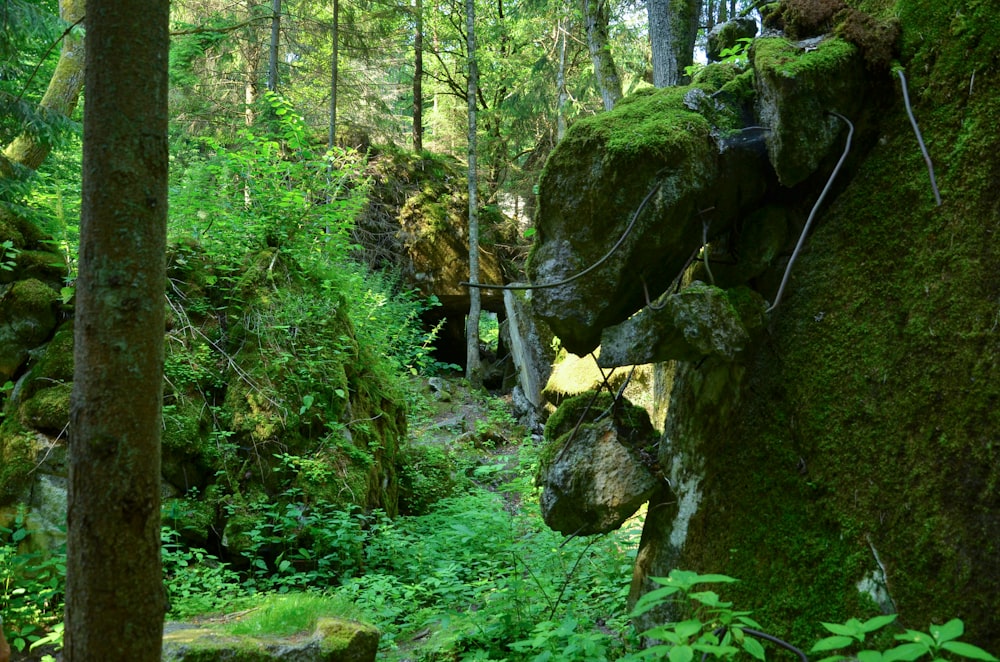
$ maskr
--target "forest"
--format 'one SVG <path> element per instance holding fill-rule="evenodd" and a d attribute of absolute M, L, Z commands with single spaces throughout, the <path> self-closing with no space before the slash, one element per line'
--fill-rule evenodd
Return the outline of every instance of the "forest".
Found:
<path fill-rule="evenodd" d="M 572 3 L 525 0 L 4 0 L 0 45 L 0 660 L 639 660 L 1000 661 L 1000 197 L 995 183 L 1000 167 L 1000 23 L 986 0 L 581 0 Z"/>

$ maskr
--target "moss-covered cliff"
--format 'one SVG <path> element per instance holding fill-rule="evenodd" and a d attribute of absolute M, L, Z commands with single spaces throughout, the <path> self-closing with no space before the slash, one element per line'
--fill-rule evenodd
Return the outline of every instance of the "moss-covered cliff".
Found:
<path fill-rule="evenodd" d="M 915 627 L 957 616 L 964 618 L 974 639 L 994 650 L 1000 645 L 1000 347 L 1000 190 L 996 185 L 1000 160 L 1000 101 L 994 92 L 999 81 L 1000 22 L 984 3 L 900 1 L 867 8 L 897 13 L 902 27 L 901 61 L 909 77 L 911 99 L 933 159 L 944 204 L 935 206 L 927 172 L 894 79 L 896 101 L 881 120 L 879 141 L 822 219 L 795 268 L 787 300 L 774 312 L 770 338 L 757 352 L 729 433 L 709 440 L 701 451 L 706 458 L 726 457 L 726 467 L 708 468 L 703 481 L 704 499 L 678 564 L 728 572 L 746 580 L 735 597 L 774 624 L 791 623 L 800 632 L 820 617 L 836 619 L 865 606 L 856 584 L 884 568 L 889 595 L 905 624 Z"/>
<path fill-rule="evenodd" d="M 735 365 L 715 358 L 660 367 L 672 392 L 659 459 L 670 484 L 651 504 L 637 566 L 636 593 L 644 590 L 646 575 L 665 575 L 673 567 L 730 574 L 744 580 L 725 593 L 777 635 L 805 643 L 822 633 L 818 622 L 896 609 L 904 626 L 922 629 L 956 616 L 966 620 L 968 639 L 995 651 L 1000 647 L 1000 302 L 1000 187 L 1000 99 L 995 92 L 1000 81 L 1000 21 L 987 3 L 956 0 L 860 0 L 827 24 L 857 46 L 865 63 L 866 94 L 859 105 L 855 148 L 805 244 L 780 307 L 770 312 L 768 333 Z M 809 165 L 816 174 L 784 178 L 763 195 L 763 203 L 783 210 L 793 231 L 775 259 L 745 280 L 771 301 L 797 234 L 832 167 L 837 153 Z M 898 77 L 885 67 L 887 42 L 908 76 L 910 100 L 933 159 L 943 204 L 936 206 L 926 166 L 908 118 Z M 745 262 L 753 228 L 745 223 L 700 254 Z M 741 269 L 720 265 L 722 280 Z M 815 131 L 819 116 L 798 132 Z M 813 52 L 807 43 L 795 51 Z"/>

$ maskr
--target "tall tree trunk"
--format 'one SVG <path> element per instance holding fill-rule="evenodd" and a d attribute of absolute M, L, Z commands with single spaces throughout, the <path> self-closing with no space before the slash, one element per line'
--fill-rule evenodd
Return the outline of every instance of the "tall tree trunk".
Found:
<path fill-rule="evenodd" d="M 267 89 L 273 92 L 277 92 L 278 82 L 278 46 L 280 33 L 281 0 L 272 0 L 271 36 L 269 50 L 269 60 Z"/>
<path fill-rule="evenodd" d="M 422 136 L 423 132 L 422 121 L 422 111 L 423 107 L 422 98 L 423 56 L 423 23 L 422 0 L 414 0 L 415 26 L 414 49 L 413 107 L 413 123 L 412 134 L 414 151 L 418 152 L 422 150 Z"/>
<path fill-rule="evenodd" d="M 684 69 L 693 63 L 693 53 L 701 10 L 701 0 L 647 0 L 647 6 L 652 57 L 653 83 L 655 87 L 664 87 L 677 85 L 684 79 Z"/>
<path fill-rule="evenodd" d="M 87 61 L 79 276 L 76 288 L 75 360 L 69 454 L 65 660 L 75 662 L 102 660 L 154 661 L 160 659 L 165 602 L 160 555 L 160 442 L 163 370 L 165 257 L 168 158 L 167 139 L 168 0 L 87 0 Z"/>
<path fill-rule="evenodd" d="M 255 121 L 255 113 L 254 106 L 256 102 L 259 88 L 258 81 L 258 73 L 261 55 L 260 45 L 255 25 L 251 23 L 247 28 L 247 39 L 241 47 L 245 68 L 244 91 L 245 113 L 244 117 L 246 126 L 251 127 Z M 256 14 L 254 0 L 246 0 L 247 17 L 253 18 Z"/>
<path fill-rule="evenodd" d="M 608 18 L 605 0 L 583 0 L 588 45 L 598 86 L 601 94 L 605 110 L 611 110 L 622 96 L 621 83 L 617 68 L 611 54 L 608 33 Z"/>
<path fill-rule="evenodd" d="M 468 61 L 468 88 L 467 92 L 468 112 L 468 178 L 469 218 L 469 265 L 470 271 L 469 282 L 474 285 L 479 282 L 479 245 L 478 200 L 476 146 L 477 121 L 476 108 L 478 89 L 478 71 L 476 57 L 475 28 L 475 11 L 474 0 L 466 0 L 466 18 Z M 481 294 L 479 289 L 470 286 L 470 308 L 466 324 L 467 354 L 466 377 L 473 385 L 478 385 L 481 379 L 481 370 L 479 348 L 479 322 L 481 311 Z"/>
<path fill-rule="evenodd" d="M 40 108 L 70 116 L 76 107 L 84 81 L 84 39 L 81 32 L 69 32 L 64 38 L 58 63 L 44 95 L 39 104 Z M 19 136 L 6 147 L 3 154 L 8 161 L 35 170 L 40 166 L 51 149 L 51 145 L 33 134 L 26 133 Z M 85 0 L 61 0 L 59 4 L 60 16 L 66 23 L 75 24 L 84 18 Z"/>
<path fill-rule="evenodd" d="M 557 114 L 557 141 L 562 140 L 565 134 L 567 127 L 565 108 L 569 96 L 566 85 L 566 60 L 567 38 L 564 20 L 561 16 L 557 23 L 557 35 L 558 65 L 556 79 L 558 93 Z"/>
<path fill-rule="evenodd" d="M 331 70 L 328 144 L 331 151 L 336 144 L 337 107 L 338 95 L 339 61 L 339 0 L 333 0 L 333 14 L 331 30 Z"/>

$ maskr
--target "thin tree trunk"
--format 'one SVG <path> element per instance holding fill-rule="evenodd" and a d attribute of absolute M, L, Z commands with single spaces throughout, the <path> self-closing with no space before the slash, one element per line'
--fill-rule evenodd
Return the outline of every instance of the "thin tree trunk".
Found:
<path fill-rule="evenodd" d="M 267 89 L 272 92 L 276 92 L 278 87 L 278 46 L 280 33 L 281 0 L 272 0 L 271 40 L 270 39 Z"/>
<path fill-rule="evenodd" d="M 332 150 L 336 144 L 337 109 L 338 91 L 339 63 L 339 0 L 333 0 L 333 15 L 331 31 L 331 46 L 332 52 L 331 59 L 330 100 L 328 142 L 329 148 Z"/>
<path fill-rule="evenodd" d="M 468 110 L 468 187 L 469 209 L 469 262 L 470 272 L 469 281 L 473 285 L 479 282 L 479 243 L 476 138 L 477 127 L 476 104 L 478 89 L 478 73 L 476 57 L 474 0 L 466 0 L 466 16 L 468 63 L 468 88 L 467 92 Z M 479 348 L 479 322 L 481 311 L 481 301 L 480 290 L 476 287 L 470 287 L 470 308 L 466 326 L 467 336 L 467 354 L 466 377 L 473 385 L 478 385 L 481 378 L 481 370 Z"/>
<path fill-rule="evenodd" d="M 247 37 L 246 44 L 242 48 L 246 68 L 244 86 L 245 116 L 245 125 L 249 127 L 255 123 L 255 114 L 254 107 L 258 93 L 258 69 L 261 57 L 259 40 L 254 24 L 247 27 Z M 250 18 L 255 16 L 253 0 L 246 0 L 247 13 Z M 249 204 L 249 197 L 246 203 Z"/>
<path fill-rule="evenodd" d="M 422 52 L 423 30 L 422 0 L 416 0 L 414 9 L 415 15 L 414 61 L 413 96 L 413 125 L 412 134 L 414 151 L 419 152 L 423 149 L 422 144 L 422 111 L 423 107 L 422 98 L 423 60 Z"/>
<path fill-rule="evenodd" d="M 588 45 L 598 86 L 601 94 L 605 110 L 611 110 L 622 96 L 621 83 L 617 68 L 611 54 L 608 33 L 608 17 L 604 0 L 583 0 Z"/>
<path fill-rule="evenodd" d="M 76 288 L 75 359 L 69 452 L 65 658 L 69 662 L 105 660 L 153 661 L 160 660 L 165 602 L 160 553 L 160 442 L 163 371 L 165 256 L 168 156 L 167 73 L 169 0 L 88 0 L 86 8 L 88 20 L 86 84 L 79 277 Z"/>
<path fill-rule="evenodd" d="M 562 140 L 565 134 L 567 127 L 566 114 L 565 107 L 569 97 L 566 85 L 566 57 L 567 41 L 566 30 L 564 24 L 564 19 L 561 17 L 557 23 L 557 31 L 558 65 L 556 79 L 558 94 L 557 117 L 557 140 Z"/>
<path fill-rule="evenodd" d="M 683 81 L 685 68 L 691 65 L 701 9 L 701 0 L 647 0 L 647 7 L 652 56 L 653 80 L 654 87 L 664 87 L 678 85 Z"/>
<path fill-rule="evenodd" d="M 77 104 L 84 81 L 84 73 L 85 47 L 82 32 L 71 32 L 64 37 L 59 60 L 45 93 L 39 104 L 39 108 L 71 116 Z M 13 140 L 4 151 L 4 156 L 9 161 L 36 171 L 51 150 L 51 145 L 34 134 L 24 133 Z M 84 17 L 85 4 L 84 0 L 60 0 L 60 17 L 66 22 L 72 24 L 76 23 Z"/>

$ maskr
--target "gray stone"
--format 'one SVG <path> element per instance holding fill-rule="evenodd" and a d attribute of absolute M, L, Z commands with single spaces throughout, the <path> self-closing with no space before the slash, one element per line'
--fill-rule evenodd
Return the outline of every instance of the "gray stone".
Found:
<path fill-rule="evenodd" d="M 509 350 L 517 372 L 517 378 L 522 394 L 530 403 L 533 408 L 538 409 L 543 405 L 542 390 L 549 376 L 555 355 L 552 345 L 553 335 L 544 323 L 534 317 L 530 307 L 531 291 L 520 291 L 504 290 L 504 304 L 507 317 L 506 327 Z"/>
<path fill-rule="evenodd" d="M 755 41 L 752 57 L 757 89 L 757 114 L 761 125 L 766 129 L 765 138 L 769 159 L 782 185 L 790 187 L 803 181 L 839 156 L 843 150 L 846 127 L 842 121 L 830 113 L 834 111 L 851 118 L 857 117 L 865 101 L 866 79 L 862 56 L 856 46 L 838 38 L 829 37 L 793 43 L 781 38 L 759 39 Z"/>
<path fill-rule="evenodd" d="M 369 625 L 337 618 L 320 618 L 313 633 L 302 633 L 285 637 L 232 635 L 213 627 L 204 627 L 181 623 L 167 623 L 165 627 L 162 661 L 167 662 L 268 662 L 272 661 L 295 662 L 367 662 L 375 660 L 380 635 L 377 629 Z"/>
<path fill-rule="evenodd" d="M 659 483 L 650 466 L 654 460 L 650 452 L 654 441 L 652 428 L 645 411 L 624 402 L 615 406 L 628 408 L 629 416 L 619 416 L 619 410 L 606 416 L 608 399 L 604 399 L 585 415 L 593 420 L 577 427 L 575 423 L 584 401 L 590 401 L 590 395 L 569 400 L 563 406 L 571 409 L 554 431 L 550 425 L 546 430 L 547 437 L 558 434 L 550 449 L 556 451 L 550 461 L 544 462 L 538 481 L 542 488 L 540 503 L 544 521 L 549 527 L 566 535 L 590 535 L 604 533 L 617 529 L 647 501 Z M 640 417 L 637 426 L 631 427 L 622 419 L 633 416 Z M 560 430 L 569 427 L 567 431 L 559 435 Z"/>
<path fill-rule="evenodd" d="M 672 360 L 693 361 L 708 356 L 715 356 L 727 361 L 736 360 L 750 345 L 752 339 L 750 331 L 725 290 L 696 282 L 676 294 L 669 295 L 657 308 L 648 307 L 622 324 L 607 329 L 603 332 L 599 366 L 606 368 L 642 363 L 649 363 Z M 752 301 L 743 312 L 748 315 L 751 328 L 760 328 L 763 324 L 764 300 L 758 295 L 742 287 L 741 294 Z M 757 309 L 758 315 L 753 315 L 752 308 Z"/>
<path fill-rule="evenodd" d="M 723 59 L 721 54 L 723 50 L 730 49 L 737 45 L 741 39 L 753 38 L 757 33 L 757 24 L 753 18 L 740 17 L 722 23 L 716 24 L 708 34 L 706 54 L 709 62 L 719 61 Z"/>

